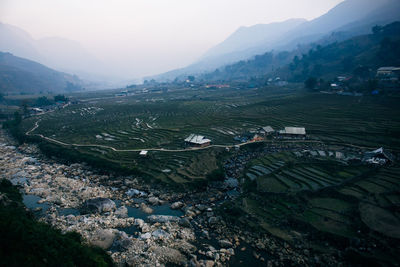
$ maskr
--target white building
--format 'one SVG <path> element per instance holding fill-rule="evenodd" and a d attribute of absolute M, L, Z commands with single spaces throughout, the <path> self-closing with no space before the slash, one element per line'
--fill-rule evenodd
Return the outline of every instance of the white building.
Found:
<path fill-rule="evenodd" d="M 204 136 L 192 134 L 184 140 L 187 145 L 199 147 L 204 147 L 210 145 L 211 141 L 211 140 L 204 137 Z"/>
<path fill-rule="evenodd" d="M 306 131 L 304 127 L 285 127 L 285 129 L 279 131 L 279 136 L 289 138 L 305 138 L 306 136 Z"/>

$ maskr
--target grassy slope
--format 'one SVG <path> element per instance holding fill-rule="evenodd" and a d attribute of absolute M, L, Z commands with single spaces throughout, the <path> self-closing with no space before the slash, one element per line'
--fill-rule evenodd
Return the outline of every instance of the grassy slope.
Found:
<path fill-rule="evenodd" d="M 347 143 L 363 146 L 383 146 L 399 150 L 400 146 L 398 138 L 400 113 L 397 107 L 397 99 L 389 98 L 373 98 L 367 97 L 359 98 L 307 93 L 300 91 L 296 93 L 291 89 L 277 89 L 265 88 L 256 90 L 240 90 L 229 89 L 218 91 L 202 90 L 148 95 L 147 98 L 133 97 L 118 99 L 99 100 L 75 106 L 43 116 L 38 129 L 34 132 L 68 143 L 108 145 L 120 149 L 139 149 L 150 148 L 183 149 L 183 140 L 191 133 L 201 134 L 212 140 L 214 144 L 230 145 L 235 143 L 234 136 L 262 126 L 270 125 L 277 129 L 286 126 L 304 126 L 312 138 L 325 141 Z M 193 152 L 151 152 L 148 159 L 141 159 L 136 152 L 114 152 L 104 148 L 73 148 L 73 153 L 80 153 L 89 159 L 99 159 L 127 169 L 136 169 L 161 181 L 191 182 L 204 177 L 216 168 L 217 162 L 223 154 L 223 149 L 215 149 Z M 36 118 L 24 121 L 22 126 L 25 131 L 31 128 Z M 209 164 L 201 164 L 202 158 L 208 158 Z M 156 97 L 161 100 L 156 102 L 148 101 Z M 66 148 L 62 148 L 60 152 L 65 152 Z"/>

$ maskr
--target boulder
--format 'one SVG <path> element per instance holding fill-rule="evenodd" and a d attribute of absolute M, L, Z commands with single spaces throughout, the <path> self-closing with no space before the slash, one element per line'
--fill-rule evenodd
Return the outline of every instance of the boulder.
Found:
<path fill-rule="evenodd" d="M 132 197 L 137 196 L 142 197 L 148 195 L 145 192 L 137 190 L 138 189 L 129 189 L 126 193 L 127 196 Z"/>
<path fill-rule="evenodd" d="M 139 239 L 144 240 L 150 239 L 151 237 L 151 233 L 146 233 L 141 235 L 140 235 Z"/>
<path fill-rule="evenodd" d="M 233 178 L 229 178 L 224 181 L 224 185 L 228 188 L 234 188 L 238 187 L 239 184 L 237 179 Z"/>
<path fill-rule="evenodd" d="M 177 250 L 172 248 L 165 247 L 161 247 L 157 246 L 158 247 L 152 248 L 153 252 L 157 258 L 158 258 L 161 263 L 166 264 L 168 263 L 178 265 L 184 265 L 187 261 L 186 257 Z"/>
<path fill-rule="evenodd" d="M 121 218 L 127 218 L 128 216 L 128 209 L 124 206 L 122 206 L 116 210 L 114 214 L 118 217 Z"/>
<path fill-rule="evenodd" d="M 166 238 L 170 236 L 170 234 L 169 234 L 165 231 L 161 229 L 158 229 L 152 232 L 152 236 L 158 239 L 161 238 Z"/>
<path fill-rule="evenodd" d="M 153 211 L 153 209 L 149 207 L 144 203 L 140 203 L 140 209 L 144 212 L 148 214 L 151 214 Z"/>
<path fill-rule="evenodd" d="M 116 236 L 116 230 L 108 229 L 98 229 L 90 236 L 88 240 L 89 244 L 94 245 L 92 246 L 97 246 L 105 250 L 109 249 L 113 244 Z"/>
<path fill-rule="evenodd" d="M 160 200 L 156 197 L 150 197 L 149 196 L 148 201 L 151 205 L 158 205 L 160 204 Z"/>
<path fill-rule="evenodd" d="M 208 223 L 211 225 L 213 225 L 217 223 L 218 222 L 218 218 L 216 217 L 211 217 L 208 219 Z"/>
<path fill-rule="evenodd" d="M 138 228 L 142 228 L 143 224 L 144 226 L 144 221 L 143 220 L 138 218 L 139 219 L 135 219 L 134 225 L 140 227 Z"/>
<path fill-rule="evenodd" d="M 179 225 L 185 227 L 191 227 L 191 225 L 190 221 L 186 218 L 181 218 L 179 221 Z"/>
<path fill-rule="evenodd" d="M 227 240 L 219 240 L 219 245 L 223 248 L 229 248 L 233 246 L 231 242 Z"/>
<path fill-rule="evenodd" d="M 90 199 L 84 202 L 80 209 L 81 214 L 96 213 L 101 213 L 108 212 L 112 211 L 116 209 L 116 205 L 115 202 L 109 199 L 105 198 L 97 198 L 93 199 Z"/>
<path fill-rule="evenodd" d="M 112 246 L 113 251 L 114 250 L 121 251 L 128 250 L 130 246 L 131 247 L 133 242 L 131 238 L 124 232 L 122 232 L 120 231 L 118 236 L 116 237 Z"/>
<path fill-rule="evenodd" d="M 179 222 L 180 220 L 180 218 L 176 216 L 160 215 L 150 215 L 152 216 L 148 216 L 147 219 L 150 223 L 162 223 L 175 222 Z"/>
<path fill-rule="evenodd" d="M 183 203 L 179 201 L 177 202 L 175 202 L 171 204 L 170 208 L 176 210 L 174 209 L 179 209 L 183 207 Z"/>

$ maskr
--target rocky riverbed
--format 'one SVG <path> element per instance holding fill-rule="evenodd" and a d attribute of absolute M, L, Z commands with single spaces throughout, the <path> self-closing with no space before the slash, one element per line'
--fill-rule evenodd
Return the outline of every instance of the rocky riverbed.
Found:
<path fill-rule="evenodd" d="M 145 184 L 137 177 L 121 177 L 100 174 L 84 164 L 63 164 L 42 155 L 35 145 L 29 144 L 17 146 L 5 132 L 0 131 L 0 175 L 20 187 L 25 196 L 24 201 L 41 220 L 50 224 L 64 232 L 73 231 L 80 233 L 88 244 L 99 246 L 107 251 L 118 266 L 162 266 L 170 264 L 184 266 L 224 266 L 228 265 L 261 266 L 279 266 L 287 263 L 308 264 L 307 250 L 303 248 L 296 249 L 270 237 L 253 233 L 228 225 L 224 221 L 215 211 L 219 204 L 228 198 L 225 191 L 215 188 L 208 188 L 207 192 L 189 192 L 183 193 L 169 192 L 162 188 L 155 188 Z"/>

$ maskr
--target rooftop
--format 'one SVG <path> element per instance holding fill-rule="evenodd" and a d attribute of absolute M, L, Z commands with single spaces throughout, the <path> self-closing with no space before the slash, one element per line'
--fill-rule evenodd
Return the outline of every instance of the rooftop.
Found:
<path fill-rule="evenodd" d="M 399 71 L 400 69 L 400 67 L 382 67 L 378 69 L 378 73 L 380 71 Z"/>
<path fill-rule="evenodd" d="M 212 141 L 210 139 L 206 139 L 204 136 L 192 134 L 187 138 L 186 137 L 185 142 L 196 144 L 201 144 L 199 145 L 204 144 Z"/>
<path fill-rule="evenodd" d="M 270 126 L 265 126 L 267 127 L 262 127 L 262 130 L 266 132 L 266 133 L 270 132 L 274 132 L 274 129 Z"/>
<path fill-rule="evenodd" d="M 285 129 L 280 131 L 279 132 L 279 133 L 284 134 L 290 134 L 301 135 L 305 135 L 306 133 L 306 131 L 304 127 L 285 127 Z"/>

